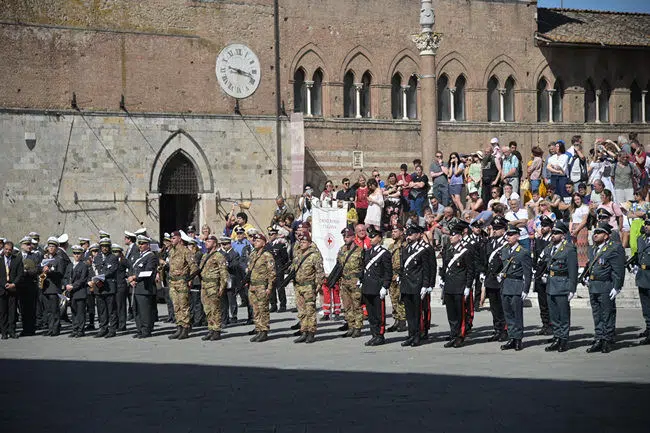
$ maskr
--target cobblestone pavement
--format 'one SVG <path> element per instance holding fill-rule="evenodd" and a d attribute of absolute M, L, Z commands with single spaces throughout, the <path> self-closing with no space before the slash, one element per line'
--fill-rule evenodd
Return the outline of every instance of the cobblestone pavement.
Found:
<path fill-rule="evenodd" d="M 525 309 L 526 332 L 523 352 L 501 351 L 498 344 L 485 341 L 491 332 L 491 317 L 488 311 L 477 312 L 474 331 L 465 348 L 443 349 L 444 337 L 448 329 L 443 308 L 433 308 L 433 339 L 419 348 L 402 348 L 399 344 L 405 334 L 388 334 L 388 344 L 374 349 L 362 346 L 368 335 L 358 339 L 339 339 L 338 322 L 320 322 L 315 345 L 293 344 L 290 327 L 295 321 L 295 313 L 272 314 L 272 340 L 262 344 L 248 343 L 250 326 L 240 325 L 228 328 L 221 342 L 203 342 L 204 328 L 193 331 L 191 339 L 173 342 L 167 339 L 173 328 L 167 324 L 158 324 L 153 338 L 146 340 L 131 339 L 132 331 L 110 340 L 88 338 L 80 339 L 37 337 L 0 341 L 0 403 L 0 432 L 56 432 L 303 432 L 492 432 L 515 431 L 538 432 L 647 432 L 646 414 L 650 383 L 650 346 L 633 347 L 643 321 L 639 309 L 619 310 L 617 349 L 608 355 L 584 353 L 592 337 L 593 325 L 589 310 L 575 310 L 572 314 L 571 349 L 565 353 L 544 353 L 545 337 L 535 336 L 539 321 L 537 308 Z"/>

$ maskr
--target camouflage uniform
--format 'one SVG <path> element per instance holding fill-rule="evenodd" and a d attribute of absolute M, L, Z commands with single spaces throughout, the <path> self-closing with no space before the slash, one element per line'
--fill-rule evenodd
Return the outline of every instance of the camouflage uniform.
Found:
<path fill-rule="evenodd" d="M 395 241 L 390 249 L 392 256 L 392 260 L 393 276 L 389 290 L 391 301 L 393 308 L 393 318 L 397 321 L 406 321 L 405 308 L 400 295 L 400 286 L 397 279 L 401 270 L 401 249 L 404 245 L 403 239 Z"/>
<path fill-rule="evenodd" d="M 222 318 L 221 315 L 221 299 L 220 292 L 225 292 L 229 275 L 225 256 L 217 251 L 203 255 L 199 269 L 203 268 L 200 274 L 201 280 L 201 299 L 207 319 L 208 327 L 209 331 L 221 331 Z"/>
<path fill-rule="evenodd" d="M 248 265 L 248 271 L 250 274 L 249 299 L 253 307 L 255 327 L 256 332 L 269 332 L 270 326 L 269 297 L 276 277 L 275 266 L 275 262 L 272 253 L 263 249 L 256 250 L 250 255 Z M 269 294 L 266 293 L 269 289 Z"/>
<path fill-rule="evenodd" d="M 177 325 L 188 329 L 190 325 L 189 312 L 189 292 L 188 279 L 191 274 L 198 271 L 197 265 L 194 261 L 194 255 L 185 247 L 181 244 L 170 248 L 169 255 L 169 274 L 170 296 L 173 303 L 176 320 Z"/>
<path fill-rule="evenodd" d="M 345 244 L 340 249 L 337 256 L 337 261 L 342 265 L 345 263 L 339 284 L 342 301 L 345 309 L 345 319 L 350 329 L 361 329 L 363 325 L 363 311 L 361 305 L 361 299 L 362 295 L 361 288 L 356 284 L 359 282 L 363 267 L 363 248 L 357 246 L 353 243 L 349 249 Z M 350 250 L 356 246 L 356 250 L 352 253 L 346 263 L 345 262 Z"/>
<path fill-rule="evenodd" d="M 318 289 L 324 278 L 323 260 L 321 254 L 313 243 L 306 251 L 297 253 L 294 257 L 291 268 L 295 271 L 305 255 L 313 252 L 303 263 L 297 271 L 295 278 L 294 291 L 298 313 L 298 318 L 301 324 L 301 332 L 316 332 L 316 294 Z"/>

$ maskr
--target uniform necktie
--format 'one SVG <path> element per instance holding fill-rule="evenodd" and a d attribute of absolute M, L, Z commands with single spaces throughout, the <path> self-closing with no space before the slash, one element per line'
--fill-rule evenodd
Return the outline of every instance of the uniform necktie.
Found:
<path fill-rule="evenodd" d="M 6 277 L 8 283 L 9 281 L 9 272 L 10 262 L 10 258 L 6 257 L 5 258 Z"/>

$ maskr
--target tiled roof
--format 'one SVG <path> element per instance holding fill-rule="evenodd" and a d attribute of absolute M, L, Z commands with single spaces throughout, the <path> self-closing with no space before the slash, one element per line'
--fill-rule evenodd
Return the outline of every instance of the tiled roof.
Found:
<path fill-rule="evenodd" d="M 537 13 L 538 31 L 537 36 L 539 40 L 550 44 L 561 43 L 609 46 L 645 47 L 650 47 L 650 14 L 636 13 L 606 12 L 601 11 L 543 8 L 538 8 Z"/>

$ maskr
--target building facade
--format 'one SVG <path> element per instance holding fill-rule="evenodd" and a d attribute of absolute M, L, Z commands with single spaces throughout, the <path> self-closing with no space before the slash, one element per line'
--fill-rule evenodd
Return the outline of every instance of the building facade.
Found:
<path fill-rule="evenodd" d="M 273 0 L 228 0 L 63 2 L 42 0 L 10 3 L 0 11 L 0 73 L 0 140 L 5 156 L 0 162 L 3 211 L 0 217 L 1 234 L 16 238 L 28 228 L 47 233 L 82 233 L 147 226 L 153 234 L 194 221 L 220 227 L 231 201 L 252 199 L 251 215 L 264 227 L 279 189 L 285 195 L 296 194 L 307 181 L 319 191 L 327 178 L 339 181 L 376 168 L 385 175 L 421 155 L 420 118 L 419 54 L 410 36 L 419 31 L 419 0 L 280 0 L 276 36 Z M 494 137 L 517 141 L 526 157 L 532 146 L 582 133 L 585 141 L 637 131 L 643 143 L 650 139 L 650 102 L 647 97 L 650 80 L 650 15 L 610 13 L 537 8 L 536 1 L 435 0 L 436 29 L 444 38 L 436 57 L 438 142 L 442 152 L 475 150 Z M 246 44 L 260 59 L 260 84 L 253 95 L 237 101 L 221 89 L 215 69 L 216 56 L 230 43 Z"/>

